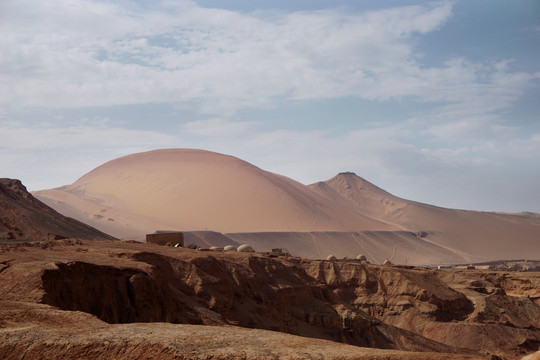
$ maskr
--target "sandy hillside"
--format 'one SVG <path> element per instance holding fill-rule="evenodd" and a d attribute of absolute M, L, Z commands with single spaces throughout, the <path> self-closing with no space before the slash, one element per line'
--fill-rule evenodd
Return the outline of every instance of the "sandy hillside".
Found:
<path fill-rule="evenodd" d="M 35 196 L 60 212 L 120 238 L 144 239 L 144 234 L 157 230 L 212 231 L 229 234 L 231 243 L 248 242 L 260 250 L 268 250 L 274 247 L 285 247 L 296 254 L 312 258 L 324 258 L 330 254 L 342 257 L 364 253 L 377 263 L 389 258 L 396 262 L 415 264 L 460 263 L 515 258 L 540 258 L 540 217 L 533 215 L 513 215 L 446 209 L 398 198 L 352 173 L 342 173 L 327 181 L 307 186 L 286 177 L 268 172 L 234 157 L 201 150 L 179 149 L 167 149 L 135 154 L 113 160 L 97 168 L 70 185 L 55 189 L 38 191 Z M 220 237 L 219 244 L 206 241 L 206 245 L 224 245 L 224 239 Z"/>
<path fill-rule="evenodd" d="M 532 214 L 505 214 L 449 209 L 434 206 L 399 198 L 381 189 L 352 173 L 342 173 L 327 181 L 314 184 L 308 187 L 330 198 L 352 206 L 360 213 L 399 228 L 418 234 L 421 239 L 450 250 L 453 255 L 444 262 L 460 262 L 459 258 L 473 256 L 472 261 L 484 259 L 501 259 L 540 258 L 540 218 Z"/>
<path fill-rule="evenodd" d="M 479 257 L 468 254 L 460 254 L 433 243 L 417 237 L 415 233 L 403 231 L 388 231 L 340 232 L 321 232 L 241 233 L 224 234 L 238 244 L 246 243 L 251 244 L 259 251 L 269 251 L 273 248 L 284 248 L 292 254 L 313 259 L 323 259 L 332 254 L 339 258 L 354 258 L 361 254 L 365 255 L 369 262 L 381 264 L 387 259 L 397 264 L 410 264 L 435 265 L 448 262 L 459 263 L 467 263 L 479 261 Z"/>
<path fill-rule="evenodd" d="M 291 179 L 262 170 L 248 163 L 233 157 L 201 150 L 174 149 L 170 150 L 160 150 L 136 154 L 110 161 L 85 175 L 71 185 L 58 189 L 35 192 L 37 197 L 69 213 L 73 212 L 78 219 L 84 216 L 89 223 L 103 229 L 108 226 L 111 233 L 122 236 L 132 228 L 144 228 L 144 232 L 156 230 L 152 223 L 170 228 L 186 230 L 210 230 L 224 232 L 294 231 L 313 231 L 324 230 L 345 231 L 362 229 L 369 230 L 392 230 L 391 226 L 362 215 L 353 213 L 347 209 Z"/>

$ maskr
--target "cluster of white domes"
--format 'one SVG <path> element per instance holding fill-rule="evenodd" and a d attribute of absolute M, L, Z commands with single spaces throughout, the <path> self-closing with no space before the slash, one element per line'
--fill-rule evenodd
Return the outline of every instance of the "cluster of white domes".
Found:
<path fill-rule="evenodd" d="M 356 257 L 356 261 L 357 260 L 365 264 L 366 262 L 367 264 L 367 258 L 365 255 L 361 254 L 360 254 Z M 338 258 L 334 255 L 332 254 L 328 256 L 326 260 L 329 261 L 336 261 L 337 259 Z M 345 259 L 347 259 L 346 257 Z"/>
<path fill-rule="evenodd" d="M 237 248 L 237 252 L 254 252 L 254 250 L 250 245 L 244 244 L 242 245 L 241 245 Z"/>

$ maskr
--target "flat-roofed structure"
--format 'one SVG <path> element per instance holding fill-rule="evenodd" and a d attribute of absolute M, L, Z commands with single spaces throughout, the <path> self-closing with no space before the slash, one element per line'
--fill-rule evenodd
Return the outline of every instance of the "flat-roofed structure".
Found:
<path fill-rule="evenodd" d="M 184 245 L 184 236 L 183 232 L 175 231 L 165 231 L 161 230 L 151 234 L 146 234 L 146 243 L 152 243 L 160 245 L 166 245 L 175 246 L 178 244 L 183 247 Z"/>

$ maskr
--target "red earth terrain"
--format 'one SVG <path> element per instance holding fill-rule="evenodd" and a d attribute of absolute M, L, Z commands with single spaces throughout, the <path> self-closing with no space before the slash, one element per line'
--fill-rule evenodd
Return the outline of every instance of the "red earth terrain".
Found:
<path fill-rule="evenodd" d="M 538 350 L 540 342 L 540 277 L 538 273 L 441 270 L 377 266 L 349 260 L 328 261 L 232 252 L 208 252 L 133 242 L 64 239 L 31 244 L 3 245 L 0 250 L 0 352 L 10 358 L 34 357 L 37 353 L 49 358 L 66 356 L 80 358 L 134 357 L 187 358 L 301 358 L 312 356 L 327 358 L 388 359 L 499 359 L 517 359 Z"/>

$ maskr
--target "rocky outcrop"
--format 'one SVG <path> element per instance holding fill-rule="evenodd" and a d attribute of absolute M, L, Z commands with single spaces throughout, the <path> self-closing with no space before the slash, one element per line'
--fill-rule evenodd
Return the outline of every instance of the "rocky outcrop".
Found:
<path fill-rule="evenodd" d="M 0 181 L 0 242 L 5 241 L 36 241 L 52 239 L 74 238 L 93 239 L 114 239 L 114 238 L 76 220 L 64 216 L 54 210 L 33 197 L 19 180 L 2 178 Z"/>
<path fill-rule="evenodd" d="M 42 278 L 44 292 L 42 302 L 64 310 L 75 310 L 90 313 L 109 323 L 160 322 L 219 325 L 232 325 L 270 330 L 337 341 L 360 346 L 421 351 L 458 352 L 459 350 L 425 339 L 419 336 L 385 324 L 342 300 L 323 282 L 308 275 L 300 262 L 279 260 L 258 256 L 236 257 L 236 261 L 223 261 L 211 256 L 203 256 L 188 260 L 146 252 L 138 252 L 128 255 L 130 259 L 150 265 L 150 271 L 92 264 L 84 262 L 56 263 L 55 268 L 44 270 Z M 89 296 L 89 294 L 106 294 L 106 296 Z"/>

